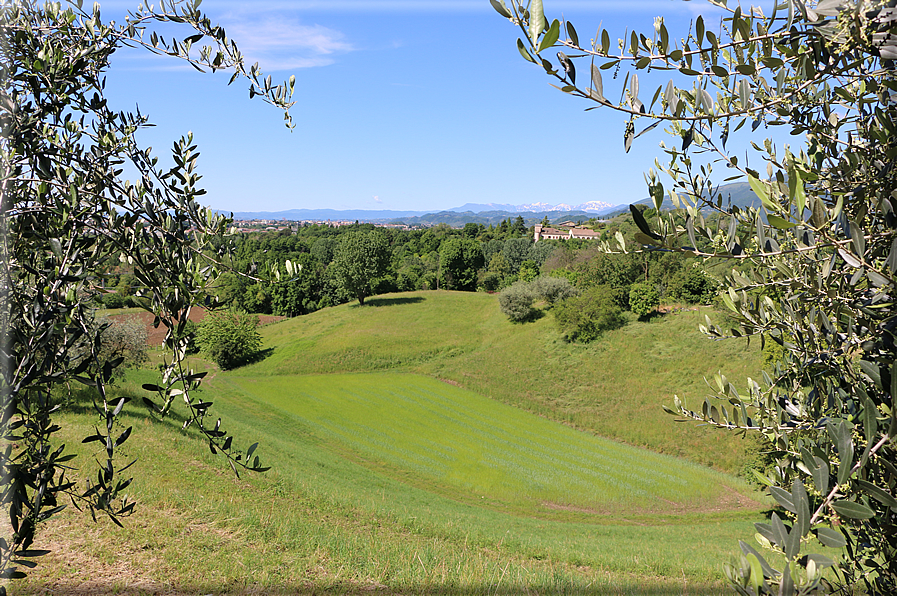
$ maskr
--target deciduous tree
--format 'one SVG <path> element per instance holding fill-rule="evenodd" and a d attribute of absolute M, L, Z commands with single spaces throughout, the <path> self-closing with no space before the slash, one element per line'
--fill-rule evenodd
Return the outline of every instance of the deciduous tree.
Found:
<path fill-rule="evenodd" d="M 388 244 L 385 237 L 379 232 L 354 231 L 345 234 L 341 237 L 330 267 L 334 278 L 346 293 L 355 298 L 363 305 L 365 298 L 371 295 L 374 282 L 385 274 L 389 263 L 390 256 Z"/>
<path fill-rule="evenodd" d="M 440 248 L 440 270 L 442 278 L 442 288 L 450 290 L 474 291 L 476 287 L 478 270 L 484 266 L 484 258 L 479 242 L 471 238 L 451 238 L 443 242 Z"/>

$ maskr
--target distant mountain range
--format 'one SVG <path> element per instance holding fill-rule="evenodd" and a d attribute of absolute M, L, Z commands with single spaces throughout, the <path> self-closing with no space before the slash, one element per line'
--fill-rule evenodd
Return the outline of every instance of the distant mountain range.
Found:
<path fill-rule="evenodd" d="M 506 219 L 522 216 L 529 226 L 547 217 L 552 223 L 565 220 L 580 221 L 595 217 L 609 218 L 628 211 L 628 204 L 615 206 L 597 200 L 577 205 L 537 203 L 521 205 L 486 203 L 470 203 L 440 212 L 416 211 L 374 210 L 297 209 L 275 212 L 234 212 L 233 217 L 238 220 L 262 219 L 300 221 L 304 220 L 331 221 L 355 221 L 377 223 L 402 223 L 410 225 L 432 225 L 443 223 L 458 228 L 469 222 L 486 225 L 497 224 Z M 731 204 L 741 207 L 759 206 L 759 199 L 750 188 L 749 184 L 745 182 L 723 185 L 719 189 Z M 675 205 L 666 197 L 661 209 L 672 209 Z M 652 199 L 643 199 L 635 204 L 653 205 Z"/>
<path fill-rule="evenodd" d="M 575 212 L 579 211 L 589 213 L 600 214 L 620 207 L 621 206 L 598 201 L 592 201 L 574 206 L 563 204 L 554 205 L 544 202 L 520 205 L 500 204 L 490 203 L 484 204 L 468 203 L 459 207 L 448 209 L 447 211 L 480 213 L 485 212 L 497 211 L 513 213 L 536 213 L 559 212 Z"/>
<path fill-rule="evenodd" d="M 539 214 L 539 220 L 546 214 L 584 214 L 599 215 L 609 211 L 622 209 L 626 206 L 617 206 L 598 201 L 594 201 L 574 206 L 565 204 L 553 205 L 546 203 L 537 203 L 525 205 L 467 203 L 461 206 L 438 212 L 422 211 L 370 210 L 298 209 L 275 212 L 234 212 L 234 218 L 240 220 L 265 219 L 298 221 L 305 220 L 325 220 L 338 221 L 353 220 L 378 222 L 412 218 L 427 218 L 434 215 L 454 213 L 465 214 L 489 214 L 480 217 L 491 220 L 498 216 L 502 219 L 520 214 Z M 445 215 L 442 218 L 450 218 L 453 216 Z"/>

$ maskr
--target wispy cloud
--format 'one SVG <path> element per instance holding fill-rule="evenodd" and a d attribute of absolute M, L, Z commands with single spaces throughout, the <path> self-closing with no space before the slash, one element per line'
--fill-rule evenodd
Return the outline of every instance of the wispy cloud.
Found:
<path fill-rule="evenodd" d="M 262 72 L 271 72 L 325 66 L 334 62 L 336 57 L 356 49 L 343 33 L 335 29 L 314 23 L 313 19 L 303 16 L 294 3 L 261 1 L 252 3 L 224 1 L 209 3 L 208 14 L 212 22 L 223 26 L 229 37 L 237 42 L 247 64 L 258 62 Z M 189 67 L 182 63 L 166 63 L 158 60 L 150 61 L 135 60 L 129 53 L 126 68 L 141 70 L 179 70 Z M 121 0 L 103 1 L 104 8 L 111 7 L 106 16 L 121 22 L 123 9 L 133 9 L 134 0 L 125 5 Z M 188 35 L 189 31 L 166 25 L 157 29 L 168 39 L 171 33 L 178 38 Z M 194 47 L 206 46 L 209 41 L 205 40 Z"/>
<path fill-rule="evenodd" d="M 251 13 L 240 11 L 222 15 L 219 20 L 228 32 L 228 36 L 238 40 L 247 63 L 258 62 L 262 70 L 266 72 L 323 66 L 333 63 L 336 56 L 354 50 L 353 46 L 340 31 L 316 24 L 308 25 L 289 14 L 270 12 L 261 13 L 257 9 Z"/>

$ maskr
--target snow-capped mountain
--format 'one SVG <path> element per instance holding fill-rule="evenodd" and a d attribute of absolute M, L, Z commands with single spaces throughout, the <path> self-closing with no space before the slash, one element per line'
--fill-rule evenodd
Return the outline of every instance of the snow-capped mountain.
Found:
<path fill-rule="evenodd" d="M 580 210 L 587 211 L 593 211 L 597 212 L 604 211 L 610 208 L 618 206 L 601 201 L 591 201 L 578 205 L 576 208 Z"/>
<path fill-rule="evenodd" d="M 581 211 L 599 213 L 615 207 L 615 205 L 600 201 L 592 201 L 576 205 L 563 204 L 552 204 L 541 202 L 522 205 L 497 204 L 493 203 L 483 204 L 468 203 L 459 207 L 453 208 L 448 210 L 458 212 L 471 211 L 477 213 L 485 211 L 502 211 L 528 213 L 535 213 L 559 211 Z"/>
<path fill-rule="evenodd" d="M 614 205 L 599 201 L 591 201 L 580 205 L 559 204 L 553 205 L 542 202 L 524 205 L 517 205 L 517 210 L 523 212 L 539 212 L 562 211 L 575 211 L 598 212 L 614 207 Z"/>

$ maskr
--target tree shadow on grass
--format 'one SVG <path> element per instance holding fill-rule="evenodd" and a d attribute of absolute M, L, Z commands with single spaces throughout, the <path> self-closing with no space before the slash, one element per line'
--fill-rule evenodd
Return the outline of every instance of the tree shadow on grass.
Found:
<path fill-rule="evenodd" d="M 666 316 L 666 313 L 658 310 L 655 310 L 650 313 L 638 317 L 638 321 L 647 323 L 655 321 L 660 319 Z"/>
<path fill-rule="evenodd" d="M 227 370 L 232 370 L 240 368 L 240 367 L 260 362 L 264 360 L 270 356 L 274 353 L 274 348 L 268 348 L 259 350 L 245 360 L 237 366 L 233 367 Z"/>
<path fill-rule="evenodd" d="M 367 306 L 376 307 L 393 306 L 398 305 L 419 303 L 424 301 L 425 297 L 415 296 L 406 296 L 402 297 L 384 297 L 368 298 L 363 305 L 354 304 L 351 308 L 356 308 L 360 306 L 367 307 Z"/>
<path fill-rule="evenodd" d="M 156 405 L 162 405 L 158 393 L 130 387 L 126 388 L 111 387 L 106 390 L 109 404 L 117 404 L 122 397 L 130 400 L 121 412 L 119 422 L 129 419 L 158 422 L 169 424 L 173 427 L 181 427 L 187 419 L 178 407 L 170 409 L 166 415 L 162 417 L 150 410 L 149 406 L 144 402 L 144 398 L 151 399 Z M 103 416 L 102 410 L 103 404 L 96 390 L 91 388 L 86 388 L 69 397 L 63 407 L 64 412 L 80 415 L 95 415 L 99 417 Z M 193 392 L 202 392 L 201 388 Z"/>

